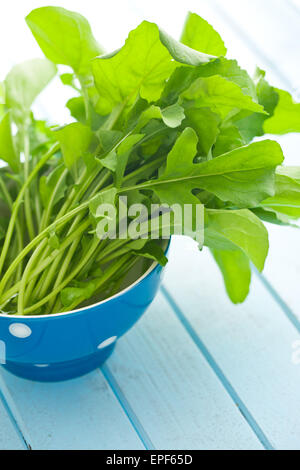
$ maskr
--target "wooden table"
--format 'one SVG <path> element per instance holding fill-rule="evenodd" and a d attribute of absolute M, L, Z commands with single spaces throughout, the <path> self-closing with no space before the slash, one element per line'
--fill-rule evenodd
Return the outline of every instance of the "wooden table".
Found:
<path fill-rule="evenodd" d="M 6 372 L 0 372 L 0 449 L 300 449 L 300 258 L 299 254 L 300 238 L 298 229 L 271 227 L 270 232 L 270 256 L 263 276 L 254 271 L 250 297 L 243 305 L 233 306 L 227 298 L 219 271 L 207 251 L 199 252 L 191 240 L 176 237 L 172 244 L 169 264 L 161 291 L 141 321 L 121 340 L 115 352 L 104 367 L 82 378 L 65 383 L 43 384 L 18 379 Z M 130 13 L 138 22 L 145 17 L 153 18 L 172 33 L 167 24 L 174 20 L 174 28 L 181 23 L 187 8 L 197 12 L 216 26 L 228 45 L 230 55 L 238 58 L 242 66 L 252 69 L 255 63 L 267 70 L 270 82 L 299 94 L 300 51 L 300 3 L 296 0 L 239 0 L 187 1 L 177 6 L 171 1 L 140 2 L 136 0 L 127 2 Z M 300 164 L 300 137 L 291 134 L 278 139 L 284 149 L 288 164 Z M 120 2 L 112 1 L 113 6 L 117 9 Z M 62 0 L 61 5 L 70 7 Z"/>

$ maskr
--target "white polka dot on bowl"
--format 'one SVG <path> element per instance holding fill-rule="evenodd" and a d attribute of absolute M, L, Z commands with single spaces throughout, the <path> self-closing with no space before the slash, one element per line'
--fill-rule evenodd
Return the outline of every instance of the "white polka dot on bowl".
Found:
<path fill-rule="evenodd" d="M 26 325 L 22 323 L 14 323 L 9 326 L 9 331 L 11 334 L 12 335 L 18 338 L 22 338 L 23 339 L 28 337 L 32 334 L 32 330 Z"/>
<path fill-rule="evenodd" d="M 117 339 L 117 336 L 113 336 L 105 340 L 98 345 L 98 349 L 103 349 L 114 343 Z"/>

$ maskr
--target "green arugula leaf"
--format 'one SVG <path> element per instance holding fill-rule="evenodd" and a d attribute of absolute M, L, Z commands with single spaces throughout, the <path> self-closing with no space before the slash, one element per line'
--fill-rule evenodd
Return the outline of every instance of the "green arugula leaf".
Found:
<path fill-rule="evenodd" d="M 188 65 L 197 66 L 208 62 L 215 59 L 215 56 L 199 52 L 189 47 L 174 39 L 165 32 L 160 30 L 159 34 L 161 42 L 167 49 L 176 62 Z"/>
<path fill-rule="evenodd" d="M 80 304 L 85 300 L 91 298 L 97 289 L 99 283 L 99 279 L 92 279 L 76 283 L 76 286 L 72 287 L 67 287 L 62 290 L 60 296 L 63 306 L 67 307 L 71 306 L 74 302 L 79 301 Z"/>
<path fill-rule="evenodd" d="M 69 99 L 66 106 L 69 110 L 72 117 L 83 124 L 90 125 L 91 129 L 95 131 L 99 130 L 100 126 L 104 123 L 105 117 L 101 116 L 96 112 L 92 103 L 90 102 L 88 103 L 89 113 L 89 117 L 90 121 L 88 122 L 86 111 L 86 104 L 84 98 L 81 96 Z"/>
<path fill-rule="evenodd" d="M 113 206 L 115 205 L 115 202 L 117 193 L 117 189 L 115 188 L 111 188 L 101 192 L 90 202 L 89 207 L 92 216 L 96 218 L 99 217 L 98 210 L 99 206 L 103 204 L 109 204 Z"/>
<path fill-rule="evenodd" d="M 266 222 L 278 225 L 289 226 L 295 226 L 291 223 L 291 219 L 288 216 L 269 208 L 270 207 L 257 207 L 250 210 L 254 213 L 254 214 L 262 220 Z"/>
<path fill-rule="evenodd" d="M 198 138 L 194 130 L 190 128 L 185 128 L 181 135 L 178 138 L 170 153 L 168 155 L 166 169 L 162 177 L 152 183 L 147 184 L 147 186 L 153 189 L 160 199 L 162 203 L 166 203 L 172 205 L 179 202 L 181 204 L 192 204 L 199 203 L 196 197 L 192 194 L 191 190 L 193 186 L 189 186 L 190 177 L 186 177 L 183 182 L 179 176 L 186 173 L 188 166 L 194 168 L 193 160 L 197 153 Z"/>
<path fill-rule="evenodd" d="M 262 69 L 257 69 L 255 78 L 256 84 L 256 91 L 258 99 L 259 104 L 263 106 L 268 115 L 264 115 L 260 113 L 255 113 L 252 115 L 238 121 L 237 125 L 242 135 L 246 142 L 250 142 L 255 136 L 261 136 L 265 134 L 264 128 L 264 124 L 273 114 L 276 107 L 278 103 L 279 98 L 278 94 L 274 88 L 266 81 L 265 77 L 265 73 Z"/>
<path fill-rule="evenodd" d="M 60 75 L 61 82 L 65 85 L 69 86 L 75 90 L 75 91 L 80 92 L 80 89 L 77 87 L 75 82 L 76 76 L 74 73 L 64 73 Z"/>
<path fill-rule="evenodd" d="M 101 129 L 98 131 L 98 135 L 100 142 L 101 146 L 104 152 L 104 156 L 100 156 L 97 160 L 99 160 L 103 166 L 114 172 L 116 171 L 117 165 L 117 153 L 116 148 L 118 143 L 122 141 L 123 134 L 119 131 L 109 130 L 105 130 Z"/>
<path fill-rule="evenodd" d="M 83 75 L 89 72 L 91 67 L 91 60 L 97 56 L 102 52 L 100 47 L 93 35 L 89 23 L 85 18 L 79 14 L 60 7 L 53 7 L 51 6 L 38 8 L 32 11 L 26 18 L 26 22 L 40 47 L 47 58 L 57 64 L 67 65 L 73 68 L 76 74 Z"/>
<path fill-rule="evenodd" d="M 212 249 L 227 251 L 235 251 L 237 248 L 243 251 L 246 256 L 252 261 L 259 271 L 262 271 L 263 269 L 269 246 L 268 239 L 268 233 L 262 222 L 250 211 L 246 209 L 238 210 L 217 210 L 207 209 L 205 223 L 205 245 Z"/>
<path fill-rule="evenodd" d="M 35 155 L 47 150 L 49 145 L 53 144 L 55 141 L 52 129 L 45 120 L 35 120 L 33 116 L 31 116 L 31 123 L 28 129 L 29 136 L 30 140 L 30 146 L 31 152 Z"/>
<path fill-rule="evenodd" d="M 104 157 L 100 159 L 97 159 L 104 167 L 112 171 L 112 172 L 116 172 L 118 161 L 117 152 L 114 150 L 112 150 Z"/>
<path fill-rule="evenodd" d="M 55 231 L 51 231 L 49 237 L 48 241 L 49 247 L 50 247 L 55 250 L 60 248 L 60 242 L 58 237 Z"/>
<path fill-rule="evenodd" d="M 63 164 L 57 167 L 47 176 L 43 175 L 40 180 L 40 193 L 43 204 L 46 209 L 51 199 L 53 206 L 57 204 L 62 198 L 63 200 L 67 187 L 67 173 Z"/>
<path fill-rule="evenodd" d="M 190 12 L 187 17 L 182 34 L 181 38 L 181 42 L 187 46 L 200 52 L 216 56 L 225 56 L 227 51 L 223 41 L 220 36 L 209 23 L 202 18 L 196 14 Z"/>
<path fill-rule="evenodd" d="M 295 171 L 294 167 L 283 167 L 277 169 L 276 177 L 275 195 L 264 200 L 261 204 L 262 208 L 271 210 L 277 213 L 284 214 L 290 218 L 297 219 L 300 217 L 300 190 L 299 169 L 296 167 L 296 175 L 297 179 L 292 178 Z"/>
<path fill-rule="evenodd" d="M 96 86 L 100 94 L 100 99 L 96 110 L 102 114 L 108 114 L 118 105 L 125 107 L 133 104 L 139 94 L 144 99 L 150 102 L 158 100 L 164 86 L 165 82 L 174 68 L 175 64 L 167 49 L 160 43 L 158 27 L 154 24 L 145 21 L 130 33 L 124 46 L 115 55 L 107 57 L 103 56 L 93 61 L 93 72 Z"/>
<path fill-rule="evenodd" d="M 235 303 L 243 302 L 248 295 L 251 278 L 250 260 L 256 266 L 259 271 L 263 269 L 269 246 L 267 230 L 258 218 L 250 210 L 237 210 L 233 211 L 223 210 L 206 210 L 205 231 L 205 243 L 210 249 L 223 275 L 226 289 L 231 300 Z"/>
<path fill-rule="evenodd" d="M 255 84 L 247 72 L 239 67 L 237 61 L 223 58 L 218 58 L 207 63 L 197 67 L 177 67 L 170 77 L 164 89 L 161 99 L 162 106 L 177 101 L 179 96 L 185 91 L 199 78 L 207 78 L 215 76 L 220 76 L 227 80 L 236 84 L 241 90 L 243 94 L 248 95 L 256 101 L 257 99 Z"/>
<path fill-rule="evenodd" d="M 249 259 L 242 250 L 237 249 L 229 251 L 214 249 L 210 250 L 222 273 L 226 289 L 229 297 L 234 304 L 240 303 L 244 301 L 249 293 L 251 278 L 251 271 Z"/>
<path fill-rule="evenodd" d="M 197 78 L 197 72 L 200 67 L 178 66 L 172 73 L 165 86 L 162 94 L 160 99 L 160 103 L 161 107 L 168 106 L 177 102 L 182 93 L 188 89 Z"/>
<path fill-rule="evenodd" d="M 96 86 L 100 94 L 100 99 L 96 109 L 102 114 L 107 114 L 120 104 L 124 107 L 132 105 L 135 101 L 138 95 L 149 102 L 155 101 L 159 99 L 167 79 L 176 66 L 174 59 L 179 62 L 191 65 L 197 65 L 208 62 L 212 57 L 198 52 L 172 39 L 165 33 L 159 30 L 155 24 L 144 21 L 135 30 L 131 31 L 124 46 L 114 54 L 100 57 L 93 62 L 93 72 Z"/>
<path fill-rule="evenodd" d="M 277 106 L 271 118 L 266 120 L 264 124 L 264 129 L 265 133 L 276 134 L 280 135 L 292 132 L 300 132 L 300 103 L 296 103 L 293 99 L 291 95 L 286 91 L 275 88 L 275 90 L 279 97 L 279 101 Z"/>
<path fill-rule="evenodd" d="M 134 128 L 135 132 L 139 132 L 152 120 L 162 120 L 164 124 L 168 127 L 172 128 L 176 128 L 180 126 L 185 116 L 184 109 L 177 103 L 176 103 L 163 109 L 155 105 L 148 106 L 147 109 L 143 110 L 136 119 L 131 117 L 131 123 L 130 127 Z"/>
<path fill-rule="evenodd" d="M 279 166 L 276 171 L 276 172 L 278 175 L 282 175 L 292 179 L 298 183 L 299 185 L 300 183 L 300 167 L 296 166 Z"/>
<path fill-rule="evenodd" d="M 80 96 L 81 97 L 75 97 L 70 99 L 66 104 L 66 106 L 69 110 L 72 117 L 78 121 L 83 124 L 86 124 L 86 110 L 84 100 L 84 98 Z"/>
<path fill-rule="evenodd" d="M 20 168 L 20 162 L 19 157 L 16 152 L 13 139 L 11 127 L 11 119 L 9 111 L 2 119 L 0 123 L 0 158 L 9 164 L 11 168 L 14 172 L 18 173 Z"/>
<path fill-rule="evenodd" d="M 33 59 L 18 65 L 14 66 L 8 74 L 5 80 L 6 98 L 6 104 L 8 108 L 12 109 L 13 116 L 17 123 L 23 124 L 24 120 L 28 119 L 31 106 L 40 93 L 56 75 L 56 68 L 54 64 L 48 60 L 44 59 Z"/>
<path fill-rule="evenodd" d="M 214 146 L 213 151 L 213 156 L 216 157 L 223 154 L 231 151 L 237 148 L 244 146 L 246 143 L 241 134 L 237 126 L 229 123 L 221 127 Z"/>
<path fill-rule="evenodd" d="M 117 150 L 117 154 L 116 177 L 116 187 L 120 189 L 122 182 L 123 178 L 129 158 L 134 146 L 144 137 L 144 134 L 133 134 L 125 138 L 119 146 Z"/>
<path fill-rule="evenodd" d="M 167 126 L 171 128 L 176 128 L 180 126 L 182 122 L 185 117 L 184 110 L 178 103 L 169 106 L 161 110 L 161 117 L 163 121 L 166 125 Z"/>
<path fill-rule="evenodd" d="M 222 57 L 201 66 L 197 68 L 195 72 L 195 76 L 200 77 L 206 78 L 218 75 L 239 86 L 244 94 L 252 97 L 256 102 L 257 98 L 255 84 L 247 72 L 241 68 L 236 60 L 230 60 Z"/>
<path fill-rule="evenodd" d="M 220 76 L 215 75 L 207 78 L 200 78 L 194 81 L 188 90 L 183 93 L 183 98 L 194 101 L 194 107 L 209 107 L 214 112 L 220 115 L 223 120 L 230 114 L 238 112 L 238 110 L 246 110 L 252 112 L 265 113 L 264 108 L 260 105 L 252 100 L 250 96 L 244 95 L 239 86 Z"/>
<path fill-rule="evenodd" d="M 189 127 L 192 127 L 196 131 L 198 138 L 198 151 L 200 155 L 204 156 L 208 155 L 212 147 L 215 143 L 219 132 L 220 117 L 216 114 L 212 112 L 209 108 L 189 108 L 185 112 L 187 118 L 186 123 Z"/>
<path fill-rule="evenodd" d="M 123 135 L 123 133 L 119 131 L 115 130 L 106 130 L 100 129 L 97 134 L 99 138 L 101 146 L 104 151 L 104 152 L 108 152 L 112 150 L 116 145 L 119 142 L 121 142 Z"/>
<path fill-rule="evenodd" d="M 197 137 L 195 131 L 190 128 L 186 128 L 177 140 L 175 145 L 168 156 L 166 171 L 159 179 L 142 185 L 142 187 L 150 187 L 156 192 L 163 202 L 170 204 L 180 201 L 184 203 L 195 203 L 197 198 L 191 193 L 195 189 L 204 189 L 214 194 L 223 201 L 230 201 L 239 207 L 256 207 L 266 196 L 273 196 L 275 191 L 275 168 L 282 163 L 283 159 L 282 151 L 278 143 L 268 140 L 251 144 L 237 149 L 215 158 L 209 161 L 197 164 L 193 163 L 197 150 Z"/>
<path fill-rule="evenodd" d="M 90 128 L 78 122 L 79 123 L 72 123 L 62 128 L 55 131 L 56 136 L 61 146 L 65 164 L 68 169 L 71 169 L 73 166 L 84 153 L 88 152 L 94 136 Z"/>
<path fill-rule="evenodd" d="M 168 260 L 163 250 L 158 244 L 156 241 L 152 240 L 148 241 L 146 239 L 146 244 L 144 244 L 144 246 L 138 250 L 132 250 L 132 253 L 142 257 L 156 261 L 162 266 L 166 266 Z"/>
<path fill-rule="evenodd" d="M 130 252 L 133 253 L 137 252 L 140 250 L 142 250 L 149 240 L 146 238 L 141 238 L 133 240 L 129 238 L 126 243 L 125 245 L 118 249 L 113 253 L 114 257 L 118 257 L 122 256 L 122 255 Z"/>

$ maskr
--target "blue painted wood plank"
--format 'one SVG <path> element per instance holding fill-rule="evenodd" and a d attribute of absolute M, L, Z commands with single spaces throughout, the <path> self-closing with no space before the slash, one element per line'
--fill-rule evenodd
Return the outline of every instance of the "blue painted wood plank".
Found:
<path fill-rule="evenodd" d="M 22 450 L 26 449 L 24 442 L 15 428 L 7 412 L 6 408 L 1 401 L 2 397 L 0 391 L 0 450 Z"/>
<path fill-rule="evenodd" d="M 99 370 L 82 378 L 63 383 L 51 384 L 36 383 L 17 378 L 6 372 L 2 372 L 6 385 L 14 402 L 13 407 L 18 411 L 30 432 L 30 445 L 34 449 L 143 449 L 144 447 L 119 403 Z"/>
<path fill-rule="evenodd" d="M 16 406 L 8 388 L 3 378 L 2 373 L 2 366 L 0 372 L 0 396 L 2 404 L 5 409 L 16 432 L 20 439 L 24 449 L 31 449 L 31 440 L 29 432 L 27 427 L 23 419 Z"/>
<path fill-rule="evenodd" d="M 293 362 L 293 347 L 300 339 L 300 334 L 283 314 L 281 309 L 259 280 L 254 277 L 251 293 L 247 301 L 239 306 L 233 306 L 227 297 L 219 271 L 208 251 L 199 252 L 196 245 L 188 239 L 182 237 L 174 240 L 170 256 L 170 262 L 164 283 L 179 308 L 241 398 L 260 427 L 275 448 L 286 449 L 300 449 L 300 367 Z"/>
<path fill-rule="evenodd" d="M 134 329 L 129 332 L 120 342 L 114 354 L 108 361 L 108 366 L 114 375 L 119 388 L 134 411 L 153 445 L 159 449 L 261 449 L 262 445 L 217 377 L 212 369 L 176 317 L 171 307 L 160 293 L 146 314 Z"/>

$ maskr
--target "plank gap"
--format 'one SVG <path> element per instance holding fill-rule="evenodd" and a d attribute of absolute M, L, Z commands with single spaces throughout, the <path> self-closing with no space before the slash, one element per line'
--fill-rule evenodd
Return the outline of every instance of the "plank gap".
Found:
<path fill-rule="evenodd" d="M 0 399 L 7 414 L 14 428 L 22 443 L 25 450 L 33 450 L 30 444 L 30 440 L 28 436 L 22 421 L 16 409 L 13 410 L 15 407 L 4 382 L 0 374 Z"/>
<path fill-rule="evenodd" d="M 268 450 L 275 450 L 267 437 L 248 409 L 215 360 L 205 345 L 173 298 L 169 291 L 163 286 L 161 286 L 161 291 L 165 298 L 170 305 L 176 316 L 198 348 L 209 365 L 210 366 L 232 400 L 236 405 L 244 418 L 265 449 Z"/>
<path fill-rule="evenodd" d="M 118 401 L 133 427 L 146 450 L 156 450 L 151 440 L 128 401 L 113 374 L 108 366 L 105 363 L 100 369 L 104 377 L 108 383 L 111 389 Z"/>

